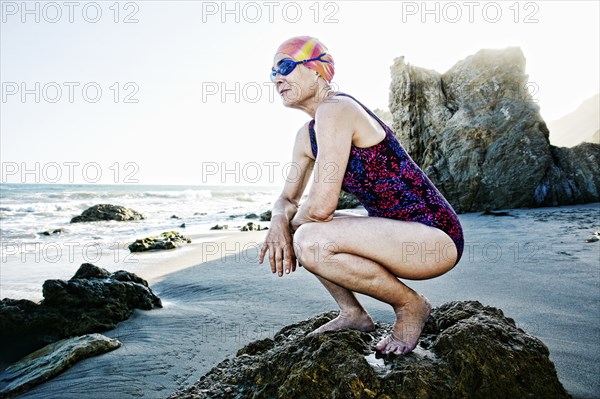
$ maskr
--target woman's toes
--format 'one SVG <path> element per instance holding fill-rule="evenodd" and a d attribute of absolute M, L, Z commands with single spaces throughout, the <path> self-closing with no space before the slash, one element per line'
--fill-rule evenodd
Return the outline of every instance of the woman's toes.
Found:
<path fill-rule="evenodd" d="M 385 337 L 379 341 L 375 347 L 376 350 L 378 351 L 383 352 L 387 346 L 388 338 L 390 337 Z"/>
<path fill-rule="evenodd" d="M 379 341 L 379 343 L 375 347 L 375 349 L 385 355 L 392 353 L 398 355 L 402 355 L 410 353 L 414 348 L 407 343 L 400 340 L 395 339 L 391 334 Z"/>

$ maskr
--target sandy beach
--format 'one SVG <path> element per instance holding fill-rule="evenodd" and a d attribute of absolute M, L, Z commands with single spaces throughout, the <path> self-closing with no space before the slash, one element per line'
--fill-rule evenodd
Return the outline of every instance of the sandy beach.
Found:
<path fill-rule="evenodd" d="M 153 268 L 139 274 L 149 280 L 153 291 L 163 300 L 164 308 L 150 311 L 138 311 L 129 319 L 104 335 L 119 339 L 124 345 L 118 350 L 80 362 L 63 374 L 21 396 L 25 398 L 127 398 L 131 397 L 164 398 L 176 390 L 190 385 L 215 365 L 250 341 L 273 336 L 281 327 L 324 311 L 336 309 L 335 303 L 312 275 L 302 268 L 288 276 L 279 278 L 271 273 L 267 265 L 258 266 L 258 250 L 266 231 L 217 233 L 192 246 L 173 251 Z M 465 233 L 465 252 L 459 264 L 447 274 L 432 280 L 406 283 L 428 297 L 434 306 L 453 300 L 477 300 L 486 305 L 500 308 L 524 330 L 541 339 L 548 347 L 560 380 L 573 398 L 597 398 L 600 394 L 600 318 L 600 241 L 587 242 L 600 227 L 600 203 L 548 208 L 507 210 L 511 216 L 483 216 L 478 213 L 459 214 Z M 388 306 L 370 298 L 361 297 L 376 321 L 393 322 L 393 314 Z"/>

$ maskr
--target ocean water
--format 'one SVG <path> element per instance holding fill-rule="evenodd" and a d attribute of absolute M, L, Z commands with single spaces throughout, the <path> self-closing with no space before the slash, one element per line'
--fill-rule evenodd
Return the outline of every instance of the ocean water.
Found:
<path fill-rule="evenodd" d="M 175 229 L 185 235 L 207 232 L 216 224 L 227 224 L 232 228 L 243 225 L 249 221 L 245 216 L 250 213 L 259 214 L 271 208 L 280 191 L 278 186 L 199 186 L 165 185 L 21 184 L 0 184 L 0 297 L 23 298 L 35 300 L 41 299 L 41 284 L 48 278 L 69 278 L 77 269 L 81 263 L 88 262 L 96 264 L 111 271 L 124 269 L 136 272 L 140 267 L 140 262 L 133 258 L 126 246 L 137 239 Z M 134 209 L 146 216 L 144 220 L 123 222 L 109 221 L 70 224 L 70 220 L 95 204 L 114 204 Z M 63 228 L 64 233 L 47 236 L 41 232 Z M 154 260 L 173 254 L 161 254 L 156 252 L 151 255 Z M 185 229 L 179 226 L 185 222 Z"/>

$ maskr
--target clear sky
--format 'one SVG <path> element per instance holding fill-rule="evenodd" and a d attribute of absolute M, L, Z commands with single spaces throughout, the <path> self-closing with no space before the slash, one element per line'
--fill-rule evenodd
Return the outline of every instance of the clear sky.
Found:
<path fill-rule="evenodd" d="M 599 91 L 599 1 L 481 1 L 431 2 L 411 1 L 206 2 L 196 1 L 72 2 L 2 1 L 0 76 L 2 82 L 1 131 L 2 182 L 179 184 L 280 182 L 288 167 L 295 132 L 310 117 L 299 110 L 284 109 L 268 78 L 275 49 L 284 40 L 295 35 L 312 35 L 323 41 L 337 62 L 334 82 L 340 90 L 352 94 L 369 107 L 387 109 L 391 66 L 399 55 L 411 64 L 444 72 L 457 62 L 483 48 L 498 49 L 518 45 L 526 56 L 530 86 L 546 121 L 557 119 Z"/>

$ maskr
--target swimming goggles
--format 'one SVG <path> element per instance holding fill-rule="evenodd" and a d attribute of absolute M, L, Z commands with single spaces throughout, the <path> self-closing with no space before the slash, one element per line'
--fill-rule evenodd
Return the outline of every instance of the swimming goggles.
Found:
<path fill-rule="evenodd" d="M 278 70 L 272 69 L 270 77 L 274 84 L 276 75 L 279 74 L 286 76 L 290 74 L 294 70 L 297 65 L 302 64 L 313 61 L 319 61 L 327 63 L 331 63 L 330 61 L 324 60 L 320 58 L 324 56 L 328 53 L 321 53 L 318 57 L 304 60 L 300 61 L 295 61 L 291 59 L 284 59 L 279 65 Z"/>

